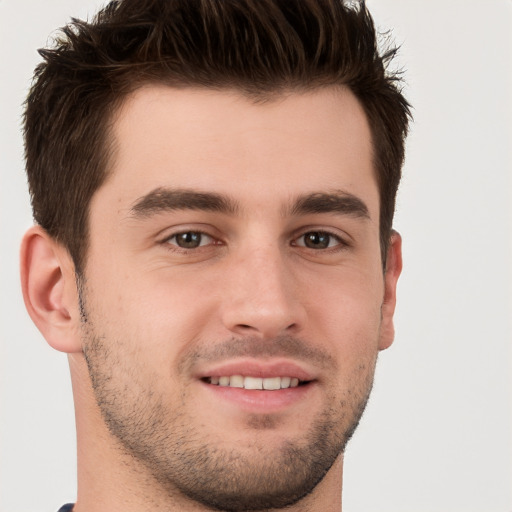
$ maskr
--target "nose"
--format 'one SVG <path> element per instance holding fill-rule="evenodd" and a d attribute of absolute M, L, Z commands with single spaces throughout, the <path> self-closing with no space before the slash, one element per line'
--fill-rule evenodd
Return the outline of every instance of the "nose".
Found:
<path fill-rule="evenodd" d="M 224 291 L 221 315 L 224 327 L 236 335 L 248 335 L 259 336 L 265 339 L 271 339 L 281 335 L 297 335 L 304 327 L 306 316 L 306 312 L 300 300 L 300 287 L 290 268 L 286 263 L 281 253 L 277 247 L 270 247 L 239 256 L 231 261 L 227 279 L 224 282 Z"/>

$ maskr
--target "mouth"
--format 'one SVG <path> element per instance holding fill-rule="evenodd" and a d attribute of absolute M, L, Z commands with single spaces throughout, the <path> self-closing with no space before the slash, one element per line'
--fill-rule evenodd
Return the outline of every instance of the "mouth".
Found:
<path fill-rule="evenodd" d="M 224 411 L 268 414 L 288 410 L 292 411 L 291 407 L 311 407 L 319 388 L 318 383 L 318 372 L 310 368 L 307 364 L 284 359 L 262 360 L 248 358 L 229 361 L 225 361 L 213 367 L 203 369 L 196 377 L 207 393 L 207 405 L 215 403 L 218 411 L 221 403 L 228 407 Z"/>
<path fill-rule="evenodd" d="M 283 389 L 295 388 L 308 384 L 310 381 L 300 379 L 296 377 L 285 376 L 265 377 L 261 377 L 236 375 L 224 376 L 211 376 L 203 378 L 203 382 L 216 386 L 243 389 L 248 390 L 275 391 Z"/>

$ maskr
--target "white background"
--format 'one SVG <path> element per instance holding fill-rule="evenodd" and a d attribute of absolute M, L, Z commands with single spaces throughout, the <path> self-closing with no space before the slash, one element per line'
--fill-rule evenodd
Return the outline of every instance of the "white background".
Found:
<path fill-rule="evenodd" d="M 414 106 L 415 121 L 408 144 L 408 154 L 395 225 L 404 237 L 405 270 L 400 283 L 396 341 L 392 348 L 381 354 L 373 396 L 361 425 L 346 453 L 343 509 L 347 512 L 512 512 L 512 271 L 512 0 L 373 0 L 368 3 L 381 30 L 392 28 L 395 40 L 402 45 L 399 64 L 407 69 L 407 95 Z M 0 512 L 55 512 L 60 505 L 75 498 L 76 488 L 74 421 L 66 356 L 50 349 L 30 321 L 23 307 L 18 281 L 18 246 L 23 232 L 32 223 L 23 170 L 20 112 L 33 69 L 39 59 L 35 49 L 43 47 L 51 31 L 67 22 L 70 16 L 84 17 L 102 3 L 98 0 L 0 0 L 0 386 Z"/>

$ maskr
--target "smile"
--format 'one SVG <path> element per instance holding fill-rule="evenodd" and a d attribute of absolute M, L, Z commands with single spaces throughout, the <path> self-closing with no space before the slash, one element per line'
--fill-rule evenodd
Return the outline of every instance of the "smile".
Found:
<path fill-rule="evenodd" d="M 248 390 L 277 390 L 297 387 L 302 383 L 298 378 L 285 376 L 283 377 L 267 377 L 267 378 L 236 375 L 231 376 L 209 377 L 204 380 L 210 384 L 223 387 L 242 388 Z"/>

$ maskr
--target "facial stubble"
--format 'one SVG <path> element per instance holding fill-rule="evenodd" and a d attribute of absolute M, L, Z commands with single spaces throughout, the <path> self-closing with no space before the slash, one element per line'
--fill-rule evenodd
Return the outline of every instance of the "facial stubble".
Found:
<path fill-rule="evenodd" d="M 311 493 L 343 452 L 359 421 L 366 405 L 372 386 L 375 361 L 359 367 L 359 386 L 345 391 L 341 398 L 333 392 L 326 398 L 324 407 L 310 423 L 304 418 L 304 433 L 300 439 L 285 439 L 277 446 L 267 447 L 262 439 L 279 426 L 274 415 L 248 415 L 244 430 L 251 431 L 251 445 L 242 446 L 214 433 L 187 408 L 188 399 L 187 390 L 183 390 L 179 401 L 171 408 L 169 399 L 155 391 L 151 374 L 139 365 L 135 347 L 143 344 L 126 344 L 98 333 L 80 287 L 82 318 L 83 350 L 97 404 L 106 425 L 117 445 L 136 467 L 143 468 L 173 502 L 180 495 L 201 504 L 210 509 L 235 512 L 277 509 L 292 505 Z M 246 338 L 219 343 L 217 353 L 261 356 L 263 345 Z M 284 338 L 267 347 L 267 356 L 274 354 L 296 356 L 297 350 L 310 358 L 313 354 L 304 342 L 291 338 Z M 199 357 L 197 348 L 185 360 L 189 362 Z M 317 358 L 329 360 L 331 356 L 315 351 Z M 185 369 L 189 364 L 180 364 L 178 368 Z"/>

